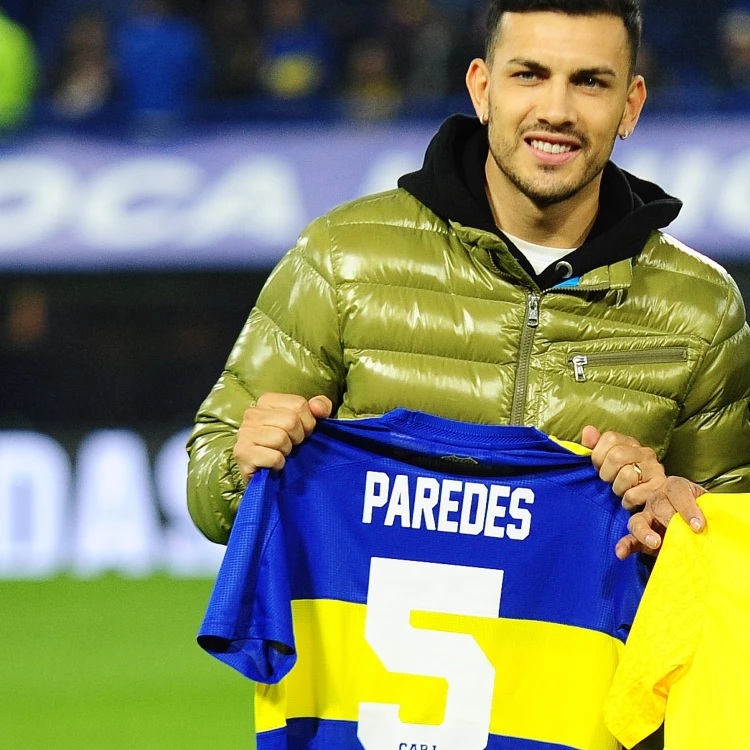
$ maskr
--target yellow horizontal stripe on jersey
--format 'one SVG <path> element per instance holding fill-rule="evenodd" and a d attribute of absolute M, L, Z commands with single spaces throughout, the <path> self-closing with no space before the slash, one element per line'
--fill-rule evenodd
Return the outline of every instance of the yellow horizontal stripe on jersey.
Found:
<path fill-rule="evenodd" d="M 546 622 L 412 612 L 412 627 L 472 635 L 495 669 L 496 674 L 490 732 L 496 734 L 567 745 L 584 750 L 608 750 L 620 747 L 603 724 L 602 708 L 619 656 L 621 642 L 600 632 Z M 259 733 L 284 726 L 284 717 L 314 717 L 357 722 L 360 701 L 401 705 L 400 718 L 406 723 L 441 724 L 448 690 L 445 679 L 388 672 L 364 638 L 366 606 L 333 600 L 303 600 L 292 603 L 298 660 L 290 674 L 277 686 L 258 685 L 256 695 L 256 728 Z"/>

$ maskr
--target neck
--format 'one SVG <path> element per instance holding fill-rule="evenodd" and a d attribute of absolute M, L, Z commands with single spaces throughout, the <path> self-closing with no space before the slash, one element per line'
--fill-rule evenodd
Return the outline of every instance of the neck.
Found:
<path fill-rule="evenodd" d="M 601 173 L 574 196 L 565 201 L 547 206 L 539 206 L 519 190 L 498 167 L 489 153 L 485 169 L 487 194 L 495 222 L 500 229 L 529 242 L 549 247 L 572 248 L 583 244 L 594 224 L 599 210 L 599 196 L 602 177 Z"/>

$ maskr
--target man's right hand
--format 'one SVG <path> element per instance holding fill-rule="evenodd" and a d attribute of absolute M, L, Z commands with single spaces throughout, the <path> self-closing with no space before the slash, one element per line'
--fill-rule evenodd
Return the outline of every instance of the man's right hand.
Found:
<path fill-rule="evenodd" d="M 320 395 L 307 400 L 303 397 L 289 394 L 266 393 L 259 398 L 255 406 L 246 410 L 235 443 L 234 454 L 244 481 L 248 482 L 254 473 L 261 468 L 280 469 L 285 465 L 286 459 L 294 446 L 299 444 L 312 433 L 318 419 L 330 417 L 333 408 L 331 400 L 327 396 Z"/>

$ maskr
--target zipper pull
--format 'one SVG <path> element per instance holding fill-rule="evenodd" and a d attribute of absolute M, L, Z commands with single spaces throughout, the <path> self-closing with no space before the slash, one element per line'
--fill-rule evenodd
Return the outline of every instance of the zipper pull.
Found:
<path fill-rule="evenodd" d="M 575 378 L 577 382 L 586 382 L 585 367 L 588 363 L 588 358 L 583 355 L 575 355 L 570 361 L 573 366 Z"/>
<path fill-rule="evenodd" d="M 527 325 L 532 328 L 536 328 L 539 323 L 539 295 L 531 294 L 528 301 L 528 310 Z"/>

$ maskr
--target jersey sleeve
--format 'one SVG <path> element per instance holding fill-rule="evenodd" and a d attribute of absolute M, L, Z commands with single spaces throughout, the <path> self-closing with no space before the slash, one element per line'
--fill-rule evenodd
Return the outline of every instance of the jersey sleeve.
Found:
<path fill-rule="evenodd" d="M 206 651 L 253 681 L 271 684 L 279 682 L 292 668 L 296 660 L 288 573 L 281 524 L 276 497 L 276 485 L 269 471 L 261 471 L 251 482 L 244 496 L 216 581 L 198 637 L 198 643 Z"/>
<path fill-rule="evenodd" d="M 654 732 L 663 722 L 670 689 L 689 669 L 701 632 L 709 577 L 707 548 L 710 531 L 696 535 L 678 515 L 669 525 L 664 544 L 647 586 L 605 704 L 605 721 L 609 729 L 626 748 L 631 748 Z"/>

